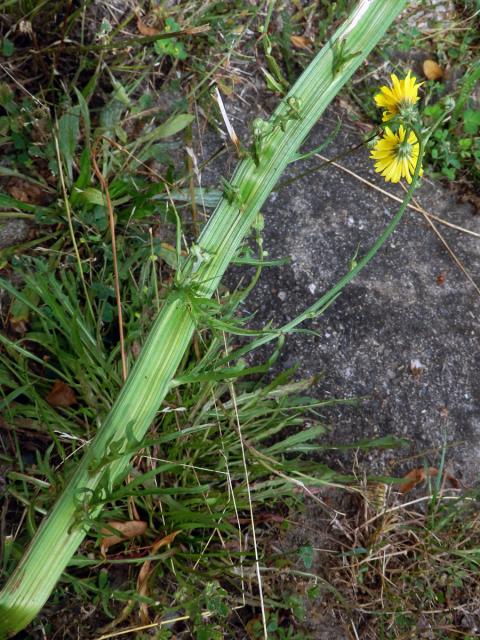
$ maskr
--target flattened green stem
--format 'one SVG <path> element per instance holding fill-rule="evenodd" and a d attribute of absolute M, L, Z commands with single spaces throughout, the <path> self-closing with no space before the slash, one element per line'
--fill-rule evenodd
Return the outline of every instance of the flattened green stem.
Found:
<path fill-rule="evenodd" d="M 107 452 L 114 450 L 112 442 L 125 446 L 133 430 L 136 438 L 148 429 L 170 385 L 170 380 L 178 365 L 178 361 L 188 347 L 194 328 L 193 320 L 181 300 L 176 300 L 169 305 L 156 321 L 151 332 L 158 340 L 147 340 L 135 368 L 136 375 L 129 376 L 104 424 L 90 444 L 87 452 L 49 516 L 42 524 L 1 594 L 0 607 L 0 638 L 14 634 L 28 624 L 38 613 L 53 589 L 63 570 L 85 536 L 86 531 L 79 519 L 83 511 L 90 518 L 94 518 L 101 508 L 97 507 L 90 511 L 89 505 L 92 495 L 99 487 L 109 484 L 127 468 L 129 457 L 124 457 L 104 467 L 99 466 Z M 156 348 L 161 335 L 162 350 L 160 354 Z M 104 496 L 99 494 L 96 502 Z"/>
<path fill-rule="evenodd" d="M 406 3 L 406 0 L 360 0 L 355 10 L 311 63 L 268 121 L 258 127 L 254 147 L 255 153 L 242 161 L 231 181 L 236 198 L 222 199 L 197 242 L 197 256 L 190 257 L 179 279 L 180 290 L 171 293 L 153 326 L 140 355 L 109 415 L 88 448 L 81 463 L 50 514 L 44 521 L 0 595 L 0 637 L 10 637 L 25 627 L 39 612 L 88 530 L 88 523 L 100 512 L 102 500 L 108 500 L 108 492 L 129 465 L 130 453 L 108 464 L 102 464 L 125 445 L 132 449 L 144 436 L 169 389 L 171 381 L 191 340 L 195 327 L 186 295 L 182 295 L 181 287 L 187 287 L 199 297 L 210 297 L 268 195 L 312 127 L 336 94 L 368 54 Z M 332 67 L 334 46 L 341 38 L 344 55 L 355 52 L 355 56 L 345 60 L 340 69 Z M 199 263 L 198 254 L 208 257 Z M 82 513 L 89 518 L 81 522 Z"/>

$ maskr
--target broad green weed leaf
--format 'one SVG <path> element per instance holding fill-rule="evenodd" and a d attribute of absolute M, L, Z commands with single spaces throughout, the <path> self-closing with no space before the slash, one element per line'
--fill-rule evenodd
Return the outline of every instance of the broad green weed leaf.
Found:
<path fill-rule="evenodd" d="M 313 565 L 314 557 L 314 549 L 310 546 L 303 546 L 299 548 L 299 557 L 303 563 L 306 569 L 311 569 Z"/>
<path fill-rule="evenodd" d="M 76 106 L 68 109 L 68 112 L 61 116 L 58 122 L 59 134 L 59 146 L 62 157 L 65 163 L 67 174 L 70 181 L 73 179 L 73 160 L 79 134 L 80 116 L 80 106 Z"/>
<path fill-rule="evenodd" d="M 465 132 L 471 134 L 476 135 L 480 128 L 480 110 L 469 109 L 465 111 L 464 116 L 464 128 Z"/>
<path fill-rule="evenodd" d="M 170 118 L 164 123 L 157 128 L 156 133 L 158 138 L 164 138 L 172 136 L 179 132 L 185 128 L 193 121 L 194 117 L 192 114 L 179 114 Z"/>
<path fill-rule="evenodd" d="M 2 52 L 3 56 L 8 57 L 10 57 L 13 53 L 15 48 L 13 42 L 7 38 L 4 38 L 2 42 Z"/>
<path fill-rule="evenodd" d="M 104 194 L 99 190 L 93 187 L 89 187 L 83 190 L 82 189 L 80 196 L 82 200 L 89 203 L 89 204 L 93 204 L 102 206 L 106 206 L 106 200 Z"/>

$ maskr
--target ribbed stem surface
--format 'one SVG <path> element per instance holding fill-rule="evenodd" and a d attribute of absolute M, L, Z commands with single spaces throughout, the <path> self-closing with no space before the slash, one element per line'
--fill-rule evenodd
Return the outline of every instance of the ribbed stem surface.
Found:
<path fill-rule="evenodd" d="M 86 534 L 88 528 L 79 526 L 79 516 L 97 491 L 93 503 L 98 504 L 99 490 L 106 492 L 128 465 L 130 456 L 126 455 L 120 460 L 101 466 L 101 460 L 119 444 L 143 438 L 168 391 L 171 380 L 191 340 L 195 327 L 189 308 L 188 297 L 183 295 L 181 289 L 170 294 L 146 341 L 141 353 L 107 418 L 88 448 L 81 463 L 51 512 L 42 524 L 17 567 L 0 594 L 0 637 L 10 637 L 25 627 L 38 613 L 50 595 L 67 564 Z M 235 172 L 225 197 L 220 202 L 198 240 L 198 253 L 205 258 L 197 269 L 198 257 L 190 259 L 180 279 L 180 286 L 202 297 L 210 297 L 272 188 L 314 124 L 334 97 L 379 40 L 395 17 L 404 7 L 406 0 L 361 0 L 349 18 L 337 31 L 308 67 L 267 123 L 258 123 L 254 157 L 247 156 Z M 341 64 L 340 54 L 356 54 Z"/>

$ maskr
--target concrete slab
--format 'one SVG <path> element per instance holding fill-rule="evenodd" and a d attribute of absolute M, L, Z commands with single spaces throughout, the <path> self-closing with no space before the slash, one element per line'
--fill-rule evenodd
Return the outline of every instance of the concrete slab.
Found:
<path fill-rule="evenodd" d="M 405 457 L 404 469 L 423 465 L 425 460 L 438 465 L 442 443 L 448 444 L 447 460 L 456 475 L 469 483 L 476 480 L 480 453 L 480 352 L 478 344 L 480 296 L 448 254 L 444 246 L 420 214 L 410 211 L 376 259 L 345 291 L 323 316 L 304 325 L 318 335 L 297 334 L 288 337 L 280 365 L 298 365 L 298 377 L 323 374 L 313 392 L 320 397 L 366 398 L 358 408 L 337 406 L 328 410 L 327 417 L 333 428 L 331 442 L 342 444 L 391 434 L 409 439 L 412 447 L 392 456 L 392 452 L 367 454 L 364 467 L 374 473 L 401 473 L 402 466 L 389 464 Z M 257 311 L 257 321 L 273 320 L 277 326 L 291 319 L 316 300 L 347 271 L 354 253 L 365 254 L 396 211 L 399 204 L 341 170 L 330 166 L 271 195 L 263 209 L 265 217 L 265 247 L 273 258 L 290 257 L 290 265 L 266 270 L 248 303 L 248 312 Z M 425 179 L 416 196 L 420 204 L 428 211 L 480 234 L 480 221 L 468 204 L 458 204 L 454 195 L 438 184 Z M 404 194 L 398 185 L 388 185 L 374 173 L 367 149 L 347 152 L 362 139 L 358 129 L 348 123 L 325 153 L 329 158 L 346 151 L 347 155 L 340 161 L 346 168 L 397 195 Z M 480 282 L 480 239 L 438 224 L 438 228 L 469 272 Z M 305 147 L 317 147 L 333 128 L 337 111 L 333 109 L 316 127 Z M 291 165 L 287 178 L 319 162 L 313 159 L 299 166 Z M 345 471 L 350 471 L 339 458 L 333 462 Z M 235 277 L 235 270 L 231 270 L 228 279 Z"/>

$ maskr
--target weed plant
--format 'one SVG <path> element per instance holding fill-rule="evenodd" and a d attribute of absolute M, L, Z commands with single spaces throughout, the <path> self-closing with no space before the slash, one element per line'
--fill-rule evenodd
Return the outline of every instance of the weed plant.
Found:
<path fill-rule="evenodd" d="M 480 595 L 478 581 L 480 554 L 480 535 L 478 509 L 478 490 L 460 494 L 444 485 L 439 475 L 438 482 L 431 482 L 425 490 L 402 496 L 383 485 L 377 484 L 364 491 L 354 517 L 345 517 L 340 524 L 346 538 L 340 537 L 341 552 L 324 558 L 329 581 L 337 590 L 334 605 L 358 636 L 368 639 L 432 638 L 446 640 L 457 637 L 472 639 L 478 636 L 480 619 L 478 614 Z"/>
<path fill-rule="evenodd" d="M 202 616 L 207 610 L 223 619 L 242 602 L 254 607 L 259 596 L 251 578 L 253 555 L 250 530 L 250 505 L 259 521 L 257 534 L 260 548 L 282 523 L 292 508 L 298 508 L 307 489 L 339 478 L 332 471 L 302 454 L 317 449 L 315 442 L 325 431 L 320 412 L 327 404 L 305 395 L 312 381 L 291 382 L 289 371 L 270 381 L 242 381 L 249 368 L 240 362 L 230 373 L 230 382 L 218 382 L 217 363 L 225 354 L 225 336 L 212 334 L 207 328 L 198 335 L 196 346 L 185 358 L 176 385 L 119 486 L 104 500 L 100 491 L 95 500 L 102 502 L 102 515 L 91 524 L 88 513 L 78 513 L 92 533 L 70 563 L 52 603 L 80 602 L 87 597 L 97 611 L 91 623 L 116 617 L 125 605 L 131 611 L 142 602 L 154 614 L 189 616 L 183 627 L 208 635 L 225 623 L 204 623 Z M 44 515 L 50 510 L 119 389 L 121 377 L 113 362 L 119 348 L 113 320 L 105 320 L 105 301 L 95 298 L 92 304 L 96 323 L 91 321 L 72 271 L 63 271 L 60 281 L 38 261 L 26 260 L 17 268 L 40 301 L 21 340 L 12 341 L 4 335 L 1 362 L 5 437 L 2 458 L 8 488 L 3 517 L 4 537 L 2 575 L 7 577 Z M 135 345 L 142 342 L 145 320 L 155 289 L 141 286 L 149 274 L 133 271 L 129 291 L 138 306 L 132 303 L 128 334 L 129 361 L 134 359 Z M 118 546 L 103 559 L 96 542 L 109 522 L 144 520 L 149 526 L 140 540 Z M 75 395 L 75 403 L 68 407 L 52 406 L 46 398 L 59 374 Z M 136 588 L 139 572 L 146 561 L 156 561 L 147 588 L 141 596 Z M 35 626 L 49 637 L 60 631 L 58 617 L 52 622 L 47 611 Z M 173 532 L 177 535 L 168 548 L 152 556 L 149 550 L 156 541 Z M 250 496 L 245 493 L 245 473 L 239 428 L 248 451 Z M 272 594 L 267 604 L 274 608 L 282 605 L 281 594 Z M 21 529 L 11 528 L 11 522 L 23 523 Z M 150 269 L 156 265 L 147 259 L 142 262 Z"/>
<path fill-rule="evenodd" d="M 209 192 L 196 186 L 196 168 L 191 155 L 182 167 L 182 149 L 197 132 L 192 112 L 199 111 L 218 129 L 219 113 L 212 106 L 209 85 L 213 78 L 225 93 L 236 91 L 242 79 L 225 70 L 226 61 L 260 59 L 267 88 L 281 96 L 349 8 L 349 2 L 323 2 L 264 14 L 256 3 L 180 3 L 168 9 L 145 5 L 143 15 L 115 14 L 112 8 L 99 17 L 95 3 L 4 3 L 3 31 L 4 81 L 0 87 L 2 164 L 0 168 L 2 215 L 35 221 L 42 232 L 2 255 L 4 297 L 0 360 L 2 423 L 0 462 L 5 483 L 1 521 L 1 579 L 6 579 L 79 464 L 84 451 L 106 417 L 123 383 L 115 289 L 121 289 L 127 370 L 133 366 L 154 318 L 185 264 L 188 241 L 194 237 L 202 211 L 214 206 L 223 192 Z M 252 282 L 231 292 L 221 289 L 216 299 L 198 308 L 197 329 L 161 410 L 142 443 L 130 440 L 128 452 L 134 456 L 115 488 L 100 485 L 87 504 L 78 496 L 78 526 L 88 527 L 90 533 L 72 558 L 46 610 L 29 629 L 30 637 L 90 637 L 105 624 L 104 636 L 133 621 L 140 628 L 160 613 L 165 624 L 157 629 L 157 637 L 216 638 L 263 634 L 254 623 L 261 602 L 254 562 L 274 568 L 291 562 L 270 552 L 271 541 L 289 527 L 287 516 L 326 483 L 348 481 L 312 458 L 326 429 L 321 414 L 327 403 L 307 395 L 313 380 L 293 381 L 293 370 L 272 379 L 268 375 L 282 345 L 280 331 L 267 362 L 253 361 L 245 354 L 266 337 L 250 330 L 238 310 L 268 262 L 262 251 L 262 219 L 258 216 L 251 239 L 239 247 L 233 261 L 252 268 Z M 298 627 L 303 610 L 297 598 L 265 577 L 264 595 L 271 638 L 302 637 Z M 117 522 L 146 522 L 144 533 L 102 551 L 102 542 Z M 106 196 L 95 177 L 94 158 L 105 176 L 116 219 L 117 278 Z M 271 34 L 260 47 L 250 33 L 253 23 Z M 110 448 L 100 466 L 127 452 Z M 311 37 L 304 34 L 318 13 L 319 18 Z M 164 30 L 169 36 L 158 39 L 151 30 Z M 28 57 L 32 44 L 41 54 Z M 58 379 L 65 385 L 52 395 Z M 27 31 L 19 33 L 19 20 Z"/>
<path fill-rule="evenodd" d="M 178 200 L 187 181 L 189 206 L 194 207 L 193 175 L 179 173 L 173 157 L 179 146 L 170 139 L 190 127 L 193 119 L 180 100 L 170 118 L 150 111 L 154 100 L 138 91 L 148 74 L 148 65 L 131 73 L 131 59 L 118 57 L 115 50 L 126 43 L 117 33 L 128 26 L 128 19 L 114 26 L 106 19 L 95 25 L 95 41 L 88 43 L 86 13 L 94 5 L 86 4 L 83 12 L 67 8 L 54 15 L 24 6 L 32 38 L 41 19 L 47 20 L 38 98 L 26 87 L 25 60 L 20 53 L 14 81 L 2 85 L 4 143 L 6 150 L 4 213 L 26 215 L 50 229 L 49 243 L 30 255 L 20 255 L 29 242 L 6 261 L 7 277 L 1 283 L 12 301 L 5 311 L 0 360 L 5 439 L 3 455 L 8 495 L 3 512 L 2 579 L 9 576 L 45 515 L 51 511 L 118 396 L 124 374 L 135 362 L 154 315 L 163 309 L 169 289 L 179 281 L 186 263 L 184 238 L 192 235 Z M 129 454 L 134 458 L 112 485 L 108 475 L 93 489 L 81 486 L 75 494 L 75 528 L 91 532 L 71 561 L 52 601 L 55 613 L 40 618 L 31 633 L 67 635 L 72 619 L 63 620 L 62 604 L 89 601 L 96 611 L 91 630 L 110 619 L 112 630 L 139 611 L 143 624 L 158 613 L 174 617 L 196 637 L 217 637 L 235 607 L 285 607 L 286 596 L 271 589 L 265 599 L 251 568 L 263 558 L 263 526 L 253 524 L 259 515 L 269 530 L 311 489 L 337 477 L 333 472 L 303 455 L 319 447 L 315 442 L 324 431 L 319 412 L 325 404 L 304 395 L 312 381 L 291 382 L 288 372 L 268 381 L 261 380 L 278 356 L 278 347 L 267 363 L 251 365 L 228 356 L 239 337 L 257 337 L 235 313 L 251 286 L 207 303 L 183 290 L 197 326 L 192 348 L 185 353 L 171 391 L 146 438 L 139 443 L 126 427 L 126 440 L 113 443 L 88 468 L 92 475 Z M 192 30 L 206 19 L 224 29 L 223 14 L 193 15 L 191 3 L 175 15 L 157 15 L 165 31 Z M 148 60 L 158 54 L 168 71 L 185 58 L 184 42 L 173 36 L 150 42 Z M 129 522 L 142 523 L 142 534 L 130 542 L 120 537 L 121 551 L 104 550 L 106 534 Z M 236 258 L 257 268 L 252 286 L 260 274 L 263 260 L 260 217 L 256 224 L 257 257 L 247 245 L 240 246 Z M 84 54 L 78 65 L 70 53 L 72 34 L 81 41 L 74 46 Z M 13 57 L 19 39 L 3 38 L 7 57 Z M 49 72 L 50 64 L 66 66 L 61 80 Z M 122 292 L 122 320 L 117 316 L 116 288 Z M 139 16 L 136 27 L 142 34 L 158 26 L 147 26 Z M 146 44 L 137 34 L 126 39 L 129 46 Z M 63 30 L 60 44 L 52 38 L 60 20 Z M 116 214 L 116 229 L 109 224 L 110 206 Z M 99 188 L 94 175 L 108 183 L 108 190 Z M 88 616 L 73 616 L 84 627 Z M 90 78 L 83 87 L 81 80 L 89 69 Z M 117 338 L 122 328 L 126 341 Z M 80 33 L 73 27 L 80 20 Z"/>
<path fill-rule="evenodd" d="M 437 128 L 427 151 L 428 170 L 432 176 L 445 178 L 450 183 L 457 182 L 463 191 L 474 193 L 480 183 L 480 116 L 478 97 L 475 92 L 480 76 L 478 61 L 479 39 L 479 7 L 475 0 L 453 3 L 454 12 L 438 13 L 428 0 L 419 0 L 409 4 L 405 14 L 396 22 L 396 37 L 383 39 L 367 62 L 362 74 L 346 86 L 351 117 L 358 120 L 379 121 L 372 102 L 372 78 L 380 80 L 392 72 L 402 77 L 410 68 L 424 83 L 425 115 L 431 123 L 443 115 L 443 124 Z M 282 31 L 271 36 L 272 54 L 286 70 L 286 76 L 293 69 L 305 66 L 311 58 L 313 51 L 324 42 L 330 25 L 344 18 L 351 4 L 344 0 L 340 2 L 316 2 L 297 12 L 282 11 L 280 16 Z M 280 65 L 271 63 L 267 57 L 269 87 L 280 92 L 285 79 L 274 71 Z M 433 60 L 439 64 L 442 76 L 429 80 L 423 73 L 424 60 Z M 450 102 L 457 106 L 449 119 L 447 118 Z M 285 45 L 290 37 L 290 45 Z"/>

